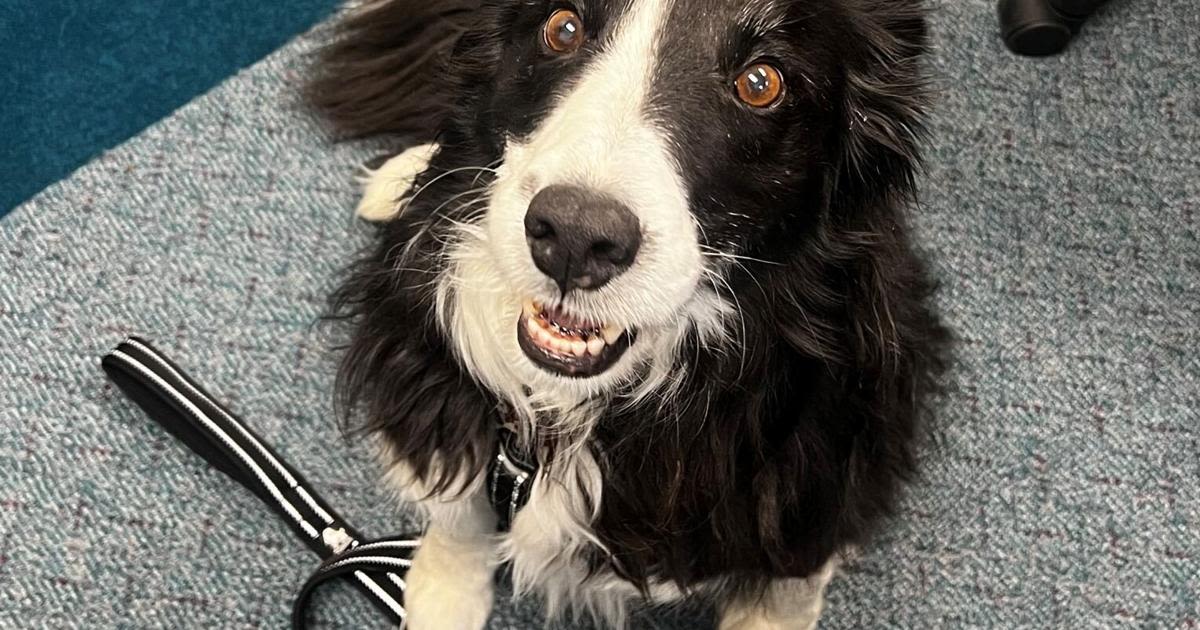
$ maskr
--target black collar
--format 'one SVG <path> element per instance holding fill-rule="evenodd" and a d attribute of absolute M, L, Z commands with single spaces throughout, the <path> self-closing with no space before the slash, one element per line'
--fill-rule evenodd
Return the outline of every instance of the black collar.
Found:
<path fill-rule="evenodd" d="M 496 451 L 489 470 L 488 478 L 489 500 L 498 517 L 497 531 L 508 531 L 517 513 L 528 502 L 533 479 L 538 471 L 536 456 L 532 448 L 522 448 L 520 438 L 511 423 L 499 423 L 497 427 Z"/>

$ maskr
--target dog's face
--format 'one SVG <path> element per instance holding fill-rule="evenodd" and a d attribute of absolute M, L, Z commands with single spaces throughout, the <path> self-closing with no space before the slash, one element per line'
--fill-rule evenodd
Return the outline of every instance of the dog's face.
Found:
<path fill-rule="evenodd" d="M 822 0 L 588 0 L 577 3 L 519 2 L 497 9 L 493 85 L 472 104 L 478 143 L 494 146 L 500 157 L 485 213 L 454 253 L 459 261 L 443 298 L 449 329 L 465 360 L 491 384 L 564 392 L 576 399 L 611 391 L 636 379 L 646 385 L 643 368 L 659 364 L 663 375 L 686 334 L 697 334 L 707 343 L 737 343 L 737 298 L 724 273 L 747 260 L 782 264 L 794 249 L 805 247 L 812 226 L 822 219 L 823 171 L 840 159 L 837 140 L 844 132 L 845 58 L 856 54 L 841 4 Z"/>

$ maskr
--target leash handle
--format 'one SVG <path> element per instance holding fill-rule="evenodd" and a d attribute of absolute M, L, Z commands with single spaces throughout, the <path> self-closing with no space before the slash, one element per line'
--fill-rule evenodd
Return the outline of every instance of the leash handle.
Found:
<path fill-rule="evenodd" d="M 296 630 L 304 628 L 308 610 L 313 596 L 318 587 L 333 579 L 344 578 L 366 574 L 383 575 L 387 583 L 403 592 L 407 586 L 403 577 L 411 566 L 413 556 L 420 545 L 420 540 L 403 537 L 392 537 L 361 544 L 341 554 L 327 558 L 305 583 L 294 601 L 292 615 L 292 627 Z M 406 612 L 401 608 L 398 612 L 398 618 L 393 618 L 403 630 L 406 624 Z"/>
<path fill-rule="evenodd" d="M 407 614 L 403 606 L 404 583 L 403 576 L 420 541 L 408 537 L 368 542 L 327 504 L 304 479 L 240 419 L 210 395 L 175 364 L 146 341 L 131 336 L 102 358 L 101 365 L 111 380 L 151 418 L 214 467 L 248 489 L 281 516 L 292 532 L 325 561 L 306 583 L 293 608 L 293 628 L 304 629 L 306 612 L 315 588 L 336 576 L 347 580 L 395 623 L 403 625 Z"/>

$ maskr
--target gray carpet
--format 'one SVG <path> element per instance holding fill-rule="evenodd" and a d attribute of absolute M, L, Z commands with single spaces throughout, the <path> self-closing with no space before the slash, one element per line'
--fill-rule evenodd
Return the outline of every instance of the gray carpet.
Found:
<path fill-rule="evenodd" d="M 940 0 L 935 23 L 940 94 L 918 222 L 944 284 L 940 302 L 962 340 L 959 359 L 921 455 L 926 475 L 909 496 L 897 521 L 832 587 L 824 628 L 1107 628 L 1197 628 L 1200 624 L 1200 237 L 1200 15 L 1190 1 L 1116 1 L 1088 28 L 1088 36 L 1064 58 L 1030 62 L 1006 55 L 995 40 L 992 0 Z M 369 534 L 401 530 L 402 512 L 377 486 L 372 463 L 337 438 L 329 413 L 332 361 L 323 329 L 312 325 L 337 269 L 363 237 L 349 216 L 355 194 L 348 175 L 371 147 L 328 145 L 295 102 L 309 35 L 46 191 L 0 224 L 0 522 L 0 627 L 283 627 L 292 593 L 312 566 L 310 556 L 256 499 L 198 462 L 104 383 L 96 357 L 127 333 L 141 332 L 172 353 L 254 425 Z M 378 627 L 378 616 L 348 590 L 322 598 L 319 612 L 326 627 Z M 541 628 L 535 604 L 501 602 L 492 628 Z M 653 614 L 637 621 L 644 628 L 704 628 L 695 614 Z"/>

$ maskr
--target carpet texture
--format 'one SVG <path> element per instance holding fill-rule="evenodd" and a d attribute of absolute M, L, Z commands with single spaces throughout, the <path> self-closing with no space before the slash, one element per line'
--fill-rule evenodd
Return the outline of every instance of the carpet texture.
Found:
<path fill-rule="evenodd" d="M 239 70 L 259 60 L 331 12 L 338 0 L 222 0 L 90 0 L 86 2 L 0 0 L 0 114 L 0 216 L 95 156 L 125 140 Z"/>
<path fill-rule="evenodd" d="M 823 628 L 1195 628 L 1200 626 L 1200 236 L 1200 16 L 1189 3 L 1160 0 L 1114 3 L 1091 24 L 1086 38 L 1062 58 L 1031 62 L 1006 55 L 995 37 L 992 0 L 939 0 L 934 24 L 939 95 L 917 223 L 943 284 L 939 302 L 961 340 L 958 359 L 920 453 L 925 475 L 909 494 L 896 521 L 832 586 Z M 329 146 L 296 101 L 295 90 L 318 29 L 39 195 L 0 224 L 0 384 L 0 627 L 282 627 L 292 593 L 312 567 L 311 557 L 257 500 L 186 452 L 104 382 L 96 358 L 128 332 L 141 332 L 173 355 L 250 422 L 370 535 L 399 531 L 406 518 L 376 483 L 375 469 L 362 452 L 338 440 L 330 415 L 332 359 L 325 330 L 313 324 L 337 270 L 364 238 L 352 219 L 351 167 L 372 154 L 369 145 Z M 378 627 L 376 613 L 347 590 L 323 597 L 318 610 L 326 627 Z M 491 628 L 542 628 L 535 603 L 501 600 Z M 641 616 L 637 628 L 705 628 L 703 611 Z"/>

